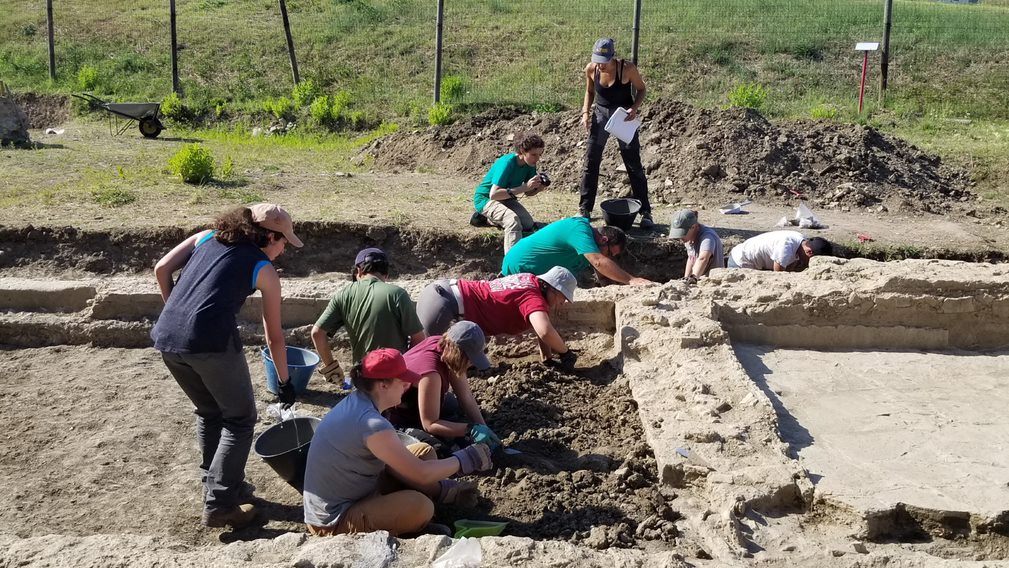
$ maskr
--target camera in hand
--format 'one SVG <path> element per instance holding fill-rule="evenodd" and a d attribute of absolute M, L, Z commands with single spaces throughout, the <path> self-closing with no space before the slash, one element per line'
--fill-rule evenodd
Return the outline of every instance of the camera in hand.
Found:
<path fill-rule="evenodd" d="M 541 180 L 542 185 L 544 186 L 548 186 L 552 183 L 549 177 L 546 172 L 539 172 L 539 176 Z"/>

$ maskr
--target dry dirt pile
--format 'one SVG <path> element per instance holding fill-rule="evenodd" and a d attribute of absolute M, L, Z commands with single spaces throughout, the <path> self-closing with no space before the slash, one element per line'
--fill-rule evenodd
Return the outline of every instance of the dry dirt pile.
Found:
<path fill-rule="evenodd" d="M 502 364 L 499 372 L 486 380 L 474 379 L 471 383 L 486 418 L 508 447 L 523 452 L 518 455 L 496 454 L 494 473 L 479 479 L 482 497 L 477 510 L 444 512 L 450 517 L 508 520 L 507 534 L 543 539 L 562 539 L 596 548 L 644 546 L 646 541 L 674 542 L 678 534 L 674 522 L 679 516 L 666 502 L 672 495 L 665 496 L 659 488 L 655 459 L 644 438 L 635 403 L 625 383 L 614 379 L 618 373 L 606 363 L 569 375 L 536 363 Z"/>
<path fill-rule="evenodd" d="M 818 207 L 858 207 L 908 212 L 946 212 L 971 199 L 970 180 L 965 172 L 944 166 L 938 156 L 930 155 L 905 142 L 867 127 L 823 121 L 794 121 L 770 122 L 750 109 L 713 110 L 697 108 L 678 101 L 658 99 L 643 112 L 642 155 L 653 199 L 668 203 L 703 203 L 715 205 L 749 198 L 767 203 L 790 201 L 802 195 Z M 541 133 L 548 147 L 539 169 L 550 172 L 560 188 L 576 190 L 580 180 L 586 137 L 576 112 L 528 114 L 512 109 L 496 109 L 447 126 L 399 132 L 378 141 L 365 150 L 374 156 L 376 168 L 391 170 L 430 169 L 473 177 L 474 187 L 496 157 L 508 151 L 509 137 L 522 130 Z M 622 194 L 629 189 L 615 141 L 606 147 L 599 185 L 604 194 Z"/>

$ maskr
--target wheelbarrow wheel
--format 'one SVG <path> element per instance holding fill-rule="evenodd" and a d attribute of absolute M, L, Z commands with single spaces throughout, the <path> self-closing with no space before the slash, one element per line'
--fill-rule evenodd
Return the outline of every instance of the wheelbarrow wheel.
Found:
<path fill-rule="evenodd" d="M 163 126 L 159 120 L 155 117 L 147 117 L 141 119 L 139 122 L 139 129 L 142 135 L 146 138 L 152 139 L 157 137 L 163 129 Z"/>

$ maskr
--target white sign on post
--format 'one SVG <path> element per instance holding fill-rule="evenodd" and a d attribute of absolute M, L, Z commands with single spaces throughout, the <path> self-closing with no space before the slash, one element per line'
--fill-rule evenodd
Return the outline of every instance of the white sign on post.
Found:
<path fill-rule="evenodd" d="M 879 42 L 858 42 L 855 47 L 856 51 L 876 51 L 879 46 Z"/>

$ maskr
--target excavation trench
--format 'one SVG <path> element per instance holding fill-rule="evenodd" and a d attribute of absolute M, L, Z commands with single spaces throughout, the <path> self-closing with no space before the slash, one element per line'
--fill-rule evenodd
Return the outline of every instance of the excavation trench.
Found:
<path fill-rule="evenodd" d="M 571 543 L 584 550 L 617 549 L 729 560 L 758 555 L 771 559 L 821 558 L 823 548 L 852 534 L 885 551 L 890 541 L 917 543 L 927 556 L 1007 558 L 1004 481 L 997 478 L 1006 465 L 983 441 L 1009 439 L 1009 424 L 1000 415 L 1009 347 L 1009 286 L 1004 267 L 933 261 L 890 263 L 826 258 L 799 275 L 720 270 L 691 289 L 674 282 L 643 290 L 617 286 L 578 290 L 578 300 L 554 313 L 560 332 L 584 353 L 574 374 L 540 366 L 532 337 L 495 338 L 490 346 L 495 368 L 471 382 L 490 424 L 519 455 L 501 457 L 492 472 L 475 478 L 483 495 L 475 509 L 439 511 L 442 522 L 460 518 L 508 520 L 507 534 Z M 197 526 L 200 498 L 189 404 L 146 339 L 161 304 L 147 268 L 186 232 L 139 235 L 45 234 L 59 244 L 25 248 L 0 281 L 0 343 L 10 347 L 0 365 L 5 376 L 0 407 L 10 426 L 8 450 L 0 464 L 0 482 L 10 488 L 10 504 L 0 508 L 0 534 L 23 536 L 142 533 L 192 545 L 302 533 L 300 496 L 254 457 L 247 472 L 262 499 L 265 523 L 234 533 L 211 533 Z M 498 245 L 418 232 L 360 227 L 335 239 L 329 251 L 282 256 L 285 279 L 284 322 L 291 344 L 309 346 L 308 330 L 332 292 L 344 284 L 352 253 L 367 243 L 388 248 L 411 295 L 442 273 L 489 277 Z M 257 297 L 244 308 L 240 321 L 260 410 L 272 401 L 255 347 L 262 343 Z M 301 404 L 302 412 L 321 416 L 344 396 L 339 387 L 315 378 Z M 682 259 L 657 263 L 659 253 L 676 256 L 676 250 L 639 244 L 636 261 L 662 266 L 666 279 L 682 269 Z M 894 480 L 896 470 L 921 490 L 903 493 L 871 480 Z M 349 360 L 347 338 L 337 335 L 332 344 L 339 355 Z M 957 472 L 967 469 L 971 483 L 950 483 Z M 969 432 L 977 443 L 956 446 Z M 257 433 L 270 425 L 261 418 Z"/>

